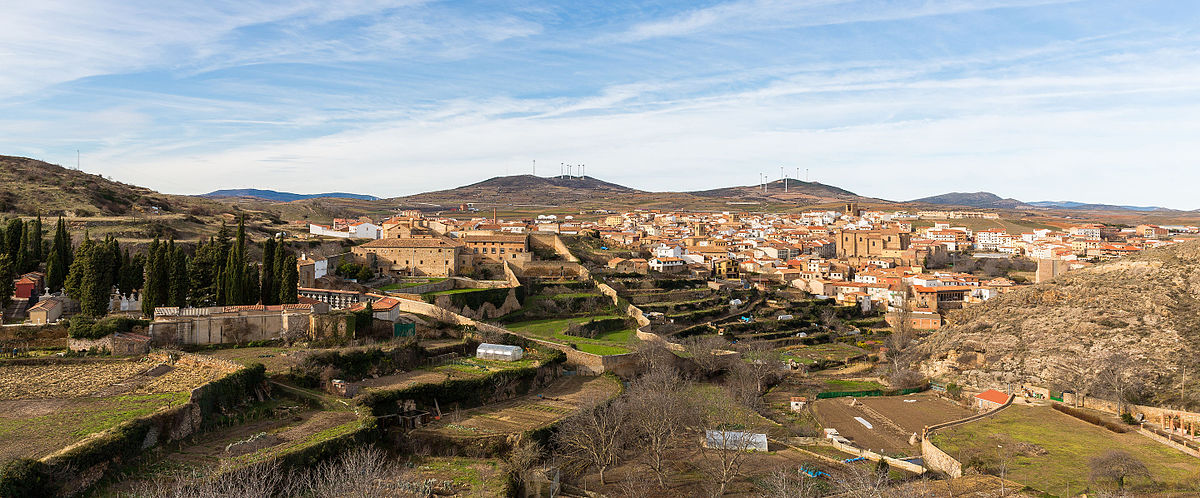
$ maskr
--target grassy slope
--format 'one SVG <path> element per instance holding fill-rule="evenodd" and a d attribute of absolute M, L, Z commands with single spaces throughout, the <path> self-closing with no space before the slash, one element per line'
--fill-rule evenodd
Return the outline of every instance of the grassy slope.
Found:
<path fill-rule="evenodd" d="M 1060 494 L 1068 484 L 1073 495 L 1083 492 L 1089 483 L 1088 460 L 1110 449 L 1122 449 L 1134 455 L 1150 469 L 1154 481 L 1169 488 L 1195 490 L 1200 489 L 1200 460 L 1158 443 L 1135 433 L 1118 434 L 1073 418 L 1046 407 L 1031 407 L 1015 405 L 992 417 L 943 431 L 934 436 L 933 442 L 948 453 L 962 461 L 971 451 L 985 448 L 993 451 L 1001 440 L 992 438 L 997 434 L 1007 435 L 1013 440 L 1036 444 L 1049 451 L 1043 456 L 1016 456 L 1010 466 L 1008 478 L 1050 493 Z M 1144 479 L 1130 483 L 1134 486 L 1150 486 Z"/>
<path fill-rule="evenodd" d="M 552 319 L 534 320 L 509 324 L 507 328 L 516 332 L 535 336 L 551 341 L 563 343 L 572 342 L 576 344 L 581 351 L 602 355 L 623 354 L 631 350 L 627 347 L 633 339 L 635 330 L 626 330 L 614 331 L 599 335 L 593 339 L 582 338 L 563 334 L 572 323 L 582 323 L 595 319 L 620 318 L 614 315 L 579 317 L 560 319 Z"/>

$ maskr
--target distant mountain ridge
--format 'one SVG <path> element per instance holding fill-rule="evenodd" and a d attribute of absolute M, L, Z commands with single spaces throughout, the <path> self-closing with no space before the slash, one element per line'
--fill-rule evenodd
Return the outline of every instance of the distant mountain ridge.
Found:
<path fill-rule="evenodd" d="M 199 197 L 212 198 L 227 198 L 250 197 L 279 202 L 290 202 L 298 200 L 321 198 L 342 198 L 364 200 L 378 200 L 379 198 L 371 195 L 337 192 L 313 194 L 300 194 L 270 190 L 246 188 L 248 189 L 223 189 L 199 195 Z"/>
<path fill-rule="evenodd" d="M 1156 206 L 1140 206 L 1120 205 L 1102 204 L 1086 203 L 1071 201 L 1035 201 L 1026 204 L 1037 207 L 1065 209 L 1102 210 L 1127 210 L 1148 212 L 1151 211 L 1173 211 L 1173 209 Z"/>

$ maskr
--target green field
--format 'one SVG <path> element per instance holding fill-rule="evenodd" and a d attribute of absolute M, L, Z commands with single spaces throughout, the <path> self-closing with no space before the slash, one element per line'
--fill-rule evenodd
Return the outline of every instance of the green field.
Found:
<path fill-rule="evenodd" d="M 808 345 L 789 348 L 783 352 L 784 358 L 793 358 L 802 364 L 811 365 L 821 361 L 845 362 L 852 358 L 867 354 L 867 351 L 849 344 L 841 343 L 825 343 L 827 344 Z"/>
<path fill-rule="evenodd" d="M 635 330 L 627 329 L 605 333 L 591 339 L 566 335 L 564 333 L 573 323 L 584 323 L 594 319 L 622 318 L 615 315 L 602 315 L 598 316 L 577 317 L 561 319 L 547 319 L 526 321 L 508 324 L 507 328 L 515 332 L 534 336 L 554 342 L 563 343 L 574 343 L 580 351 L 601 355 L 611 355 L 629 353 L 635 340 Z"/>
<path fill-rule="evenodd" d="M 1089 481 L 1089 460 L 1111 449 L 1124 450 L 1142 462 L 1150 471 L 1152 479 L 1136 478 L 1127 482 L 1127 489 L 1137 492 L 1200 491 L 1200 460 L 1134 433 L 1117 434 L 1045 407 L 1034 407 L 1014 405 L 994 416 L 938 432 L 932 438 L 933 443 L 963 463 L 964 469 L 973 462 L 993 467 L 1008 458 L 1007 478 L 1056 496 L 1077 495 L 1097 486 Z M 1009 455 L 1017 447 L 1017 454 Z M 1004 446 L 1011 448 L 1005 453 Z"/>
<path fill-rule="evenodd" d="M 827 387 L 826 391 L 845 392 L 869 391 L 876 390 L 883 390 L 885 387 L 877 382 L 871 381 L 829 379 L 825 381 Z"/>
<path fill-rule="evenodd" d="M 430 292 L 421 295 L 425 296 L 430 296 L 449 295 L 483 291 L 492 290 L 485 288 L 465 288 L 463 289 L 454 289 L 442 291 Z"/>
<path fill-rule="evenodd" d="M 191 392 L 127 395 L 93 398 L 80 398 L 68 400 L 22 400 L 25 407 L 0 416 L 0 461 L 19 457 L 40 458 L 92 434 L 104 431 L 129 420 L 148 415 L 166 407 L 177 406 L 187 402 Z M 41 414 L 23 417 L 25 410 Z"/>
<path fill-rule="evenodd" d="M 430 278 L 430 279 L 414 281 L 408 281 L 390 284 L 379 287 L 378 290 L 387 291 L 393 291 L 435 283 L 446 280 L 446 278 Z"/>

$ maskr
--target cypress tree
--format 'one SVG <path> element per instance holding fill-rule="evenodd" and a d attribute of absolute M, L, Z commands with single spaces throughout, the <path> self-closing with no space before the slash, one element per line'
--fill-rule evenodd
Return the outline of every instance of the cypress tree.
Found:
<path fill-rule="evenodd" d="M 141 308 L 144 316 L 153 317 L 154 310 L 160 297 L 156 293 L 158 286 L 156 285 L 157 273 L 155 266 L 157 262 L 155 255 L 157 254 L 160 244 L 157 236 L 152 242 L 147 251 L 145 260 L 143 282 L 141 296 Z"/>
<path fill-rule="evenodd" d="M 14 255 L 15 265 L 17 274 L 28 272 L 31 264 L 36 265 L 36 262 L 31 261 L 31 249 L 29 246 L 29 235 L 30 223 L 20 223 L 20 229 L 18 241 L 18 248 Z"/>
<path fill-rule="evenodd" d="M 225 305 L 237 305 L 244 304 L 244 300 L 245 296 L 243 294 L 245 278 L 244 271 L 244 265 L 238 258 L 239 251 L 235 247 L 229 251 L 222 274 L 222 284 L 225 288 Z"/>
<path fill-rule="evenodd" d="M 298 278 L 298 272 L 296 264 L 297 260 L 296 256 L 289 251 L 283 258 L 282 278 L 280 286 L 280 304 L 294 304 L 298 302 L 297 292 Z"/>
<path fill-rule="evenodd" d="M 169 306 L 183 307 L 187 305 L 187 301 L 189 289 L 188 259 L 182 248 L 176 248 L 173 253 L 171 261 L 170 290 Z"/>
<path fill-rule="evenodd" d="M 10 303 L 15 289 L 13 279 L 15 272 L 12 261 L 7 254 L 0 253 L 0 311 L 6 310 Z"/>
<path fill-rule="evenodd" d="M 40 262 L 44 261 L 45 257 L 44 250 L 43 225 L 41 217 L 39 213 L 33 222 L 32 238 L 31 240 L 33 243 L 31 247 L 32 251 L 32 256 L 35 261 Z"/>
<path fill-rule="evenodd" d="M 81 313 L 88 316 L 98 317 L 106 315 L 109 310 L 113 282 L 111 268 L 115 265 L 112 261 L 113 254 L 111 247 L 115 244 L 115 240 L 109 238 L 104 243 L 91 245 L 87 251 L 77 256 L 76 261 L 84 272 L 80 280 L 79 297 Z"/>
<path fill-rule="evenodd" d="M 261 283 L 260 294 L 261 304 L 268 305 L 278 304 L 279 294 L 277 286 L 275 270 L 276 240 L 272 237 L 263 241 L 263 261 L 261 267 Z"/>
<path fill-rule="evenodd" d="M 22 237 L 24 229 L 24 225 L 19 218 L 10 219 L 5 228 L 5 247 L 12 263 L 15 264 L 18 262 L 19 252 L 22 245 Z"/>
<path fill-rule="evenodd" d="M 70 265 L 70 252 L 71 252 L 69 235 L 66 230 L 64 220 L 60 217 L 56 225 L 55 233 L 47 262 L 47 285 L 53 293 L 61 290 L 65 281 Z"/>
<path fill-rule="evenodd" d="M 155 306 L 167 306 L 170 295 L 170 274 L 171 270 L 170 249 L 174 245 L 172 240 L 170 245 L 166 244 L 160 244 L 154 256 L 154 284 Z"/>
<path fill-rule="evenodd" d="M 82 280 L 87 273 L 94 271 L 90 264 L 86 255 L 90 253 L 95 242 L 91 240 L 87 232 L 85 232 L 84 238 L 80 245 L 76 248 L 64 284 L 64 289 L 68 295 L 79 301 L 83 300 L 82 288 L 83 284 Z"/>

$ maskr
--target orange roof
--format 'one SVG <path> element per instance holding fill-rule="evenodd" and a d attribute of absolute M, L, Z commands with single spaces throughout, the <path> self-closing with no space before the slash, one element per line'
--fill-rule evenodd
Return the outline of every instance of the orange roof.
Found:
<path fill-rule="evenodd" d="M 999 404 L 1003 404 L 1007 402 L 1009 397 L 1008 395 L 1000 391 L 992 389 L 987 390 L 974 396 L 977 398 Z"/>

